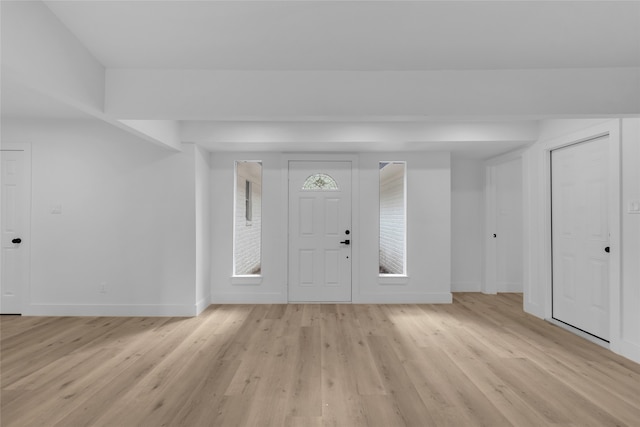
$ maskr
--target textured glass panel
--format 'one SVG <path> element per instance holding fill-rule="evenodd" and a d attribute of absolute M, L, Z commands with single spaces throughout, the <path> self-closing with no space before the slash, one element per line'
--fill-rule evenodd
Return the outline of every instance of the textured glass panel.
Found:
<path fill-rule="evenodd" d="M 379 274 L 384 275 L 406 275 L 406 162 L 397 162 L 380 162 L 379 169 L 379 187 L 380 191 L 379 222 Z"/>
<path fill-rule="evenodd" d="M 335 180 L 330 176 L 326 174 L 320 173 L 318 174 L 314 174 L 308 177 L 305 181 L 302 187 L 303 190 L 321 190 L 325 191 L 338 190 L 338 186 Z"/>
<path fill-rule="evenodd" d="M 261 211 L 262 205 L 261 201 L 262 195 L 262 163 L 258 161 L 236 161 L 235 198 L 234 233 L 234 275 L 238 276 L 247 275 L 261 275 L 261 247 L 262 225 Z"/>

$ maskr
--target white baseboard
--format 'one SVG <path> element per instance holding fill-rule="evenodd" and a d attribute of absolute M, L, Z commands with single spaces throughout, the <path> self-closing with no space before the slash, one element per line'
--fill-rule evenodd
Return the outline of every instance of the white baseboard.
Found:
<path fill-rule="evenodd" d="M 451 284 L 451 292 L 482 292 L 482 286 L 481 282 L 455 282 Z"/>
<path fill-rule="evenodd" d="M 196 310 L 196 316 L 203 312 L 210 304 L 210 302 L 211 298 L 209 294 L 197 302 L 195 312 Z"/>
<path fill-rule="evenodd" d="M 165 305 L 147 304 L 93 305 L 89 304 L 85 305 L 30 304 L 24 307 L 23 316 L 61 316 L 116 317 L 124 316 L 129 317 L 192 317 L 197 315 L 197 310 L 196 305 Z"/>
<path fill-rule="evenodd" d="M 501 283 L 497 283 L 497 291 L 498 293 L 505 292 L 505 293 L 516 292 L 522 293 L 523 291 L 523 284 L 521 283 L 508 283 L 505 282 Z"/>
<path fill-rule="evenodd" d="M 352 304 L 417 304 L 448 303 L 452 302 L 452 293 L 378 293 L 376 294 L 354 295 Z M 260 294 L 252 293 L 213 293 L 211 297 L 211 304 L 284 304 L 288 303 L 287 294 L 273 293 Z"/>
<path fill-rule="evenodd" d="M 635 362 L 640 364 L 640 345 L 626 340 L 619 340 L 616 342 L 612 341 L 611 346 L 611 350 L 618 354 Z"/>
<path fill-rule="evenodd" d="M 605 348 L 610 349 L 610 344 L 605 341 L 598 338 L 581 330 L 563 322 L 557 320 L 553 318 L 546 319 L 546 321 L 556 326 L 582 338 L 593 343 Z"/>
<path fill-rule="evenodd" d="M 525 312 L 541 319 L 545 319 L 546 316 L 545 313 L 544 307 L 539 304 L 535 304 L 527 300 L 526 295 L 525 296 L 524 303 L 524 307 L 523 307 Z"/>
<path fill-rule="evenodd" d="M 287 295 L 282 293 L 249 293 L 245 292 L 229 293 L 214 293 L 211 294 L 210 304 L 287 304 Z"/>
<path fill-rule="evenodd" d="M 354 295 L 353 303 L 362 304 L 443 304 L 452 303 L 452 295 L 449 291 L 445 293 L 386 293 L 366 294 Z"/>

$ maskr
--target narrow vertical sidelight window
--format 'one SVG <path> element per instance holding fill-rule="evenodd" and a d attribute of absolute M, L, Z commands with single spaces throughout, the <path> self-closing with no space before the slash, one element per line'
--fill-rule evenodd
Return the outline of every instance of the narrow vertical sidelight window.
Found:
<path fill-rule="evenodd" d="M 379 194 L 380 198 L 379 213 L 379 275 L 406 275 L 406 162 L 400 161 L 386 161 L 379 163 Z"/>
<path fill-rule="evenodd" d="M 262 179 L 262 161 L 236 161 L 235 168 L 234 192 L 235 196 L 234 211 L 234 246 L 233 250 L 234 276 L 255 275 L 261 275 L 261 239 Z"/>

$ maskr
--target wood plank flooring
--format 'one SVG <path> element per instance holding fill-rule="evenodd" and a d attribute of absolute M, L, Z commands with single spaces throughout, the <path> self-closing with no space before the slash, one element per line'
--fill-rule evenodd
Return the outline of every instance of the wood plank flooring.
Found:
<path fill-rule="evenodd" d="M 520 294 L 489 295 L 460 293 L 450 305 L 213 305 L 197 318 L 59 318 L 1 316 L 0 382 L 1 386 L 0 426 L 21 426 L 349 426 L 640 426 L 640 366 L 592 343 L 524 313 Z"/>

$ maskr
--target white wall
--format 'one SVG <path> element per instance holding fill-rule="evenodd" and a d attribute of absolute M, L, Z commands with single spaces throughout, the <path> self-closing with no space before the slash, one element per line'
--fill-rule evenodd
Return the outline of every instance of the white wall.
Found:
<path fill-rule="evenodd" d="M 95 121 L 12 121 L 3 119 L 2 142 L 30 142 L 32 147 L 31 282 L 30 289 L 26 294 L 25 314 L 44 315 L 193 315 L 196 311 L 195 283 L 196 277 L 194 150 L 193 145 L 187 145 L 182 153 L 170 153 L 142 141 L 108 125 Z M 54 206 L 62 206 L 62 214 L 51 214 Z"/>
<path fill-rule="evenodd" d="M 282 262 L 285 251 L 287 231 L 282 229 L 282 203 L 286 201 L 286 185 L 283 181 L 281 156 L 277 153 L 217 153 L 211 153 L 212 220 L 211 295 L 212 304 L 227 303 L 283 303 L 287 301 L 286 284 L 286 263 Z M 233 277 L 233 246 L 234 184 L 235 160 L 262 160 L 262 248 L 269 248 L 262 253 L 261 277 Z"/>
<path fill-rule="evenodd" d="M 450 283 L 451 272 L 450 233 L 451 216 L 450 157 L 448 153 L 361 153 L 356 157 L 357 163 L 354 186 L 358 191 L 354 192 L 353 245 L 353 303 L 451 302 Z M 287 301 L 287 164 L 286 159 L 298 158 L 292 154 L 266 153 L 217 153 L 212 153 L 212 198 L 216 201 L 212 206 L 212 303 L 245 303 L 268 302 L 282 303 Z M 234 161 L 244 159 L 263 160 L 263 204 L 262 208 L 263 244 L 262 273 L 260 278 L 233 277 L 232 238 L 234 176 Z M 379 162 L 391 160 L 407 161 L 407 277 L 385 278 L 379 276 L 378 240 L 379 236 Z M 334 160 L 340 156 L 334 155 L 323 156 Z M 304 159 L 310 159 L 314 155 L 303 155 Z"/>
<path fill-rule="evenodd" d="M 545 161 L 549 147 L 606 133 L 610 134 L 610 144 L 618 144 L 621 148 L 621 162 L 610 163 L 612 177 L 621 179 L 621 208 L 620 217 L 610 217 L 611 228 L 611 266 L 614 280 L 610 283 L 611 291 L 611 349 L 640 363 L 640 310 L 640 272 L 638 266 L 640 259 L 640 215 L 627 212 L 629 202 L 640 201 L 640 179 L 638 173 L 640 169 L 640 118 L 630 118 L 621 120 L 557 121 L 542 123 L 541 134 L 546 136 L 525 152 L 523 159 L 523 174 L 525 193 L 524 300 L 524 310 L 541 318 L 549 318 L 551 314 L 550 263 L 548 249 L 550 230 L 549 205 L 546 199 L 548 184 L 548 165 Z M 614 201 L 617 191 L 609 195 Z"/>
<path fill-rule="evenodd" d="M 405 165 L 401 163 L 389 163 L 380 170 L 380 244 L 380 272 L 387 274 L 404 274 L 406 217 L 405 204 Z"/>
<path fill-rule="evenodd" d="M 441 302 L 450 302 L 451 264 L 450 240 L 451 224 L 450 154 L 445 153 L 390 152 L 386 153 L 360 153 L 359 158 L 359 200 L 354 200 L 359 206 L 358 227 L 353 239 L 359 239 L 358 263 L 359 267 L 358 282 L 354 284 L 354 301 L 362 303 Z M 407 253 L 406 278 L 381 278 L 378 273 L 379 199 L 379 161 L 406 161 L 407 209 Z"/>
<path fill-rule="evenodd" d="M 456 292 L 480 292 L 482 286 L 483 264 L 482 253 L 483 249 L 484 205 L 483 199 L 484 191 L 483 181 L 484 177 L 483 163 L 479 160 L 455 156 L 451 160 L 451 240 L 452 254 L 451 291 Z"/>
<path fill-rule="evenodd" d="M 622 119 L 622 261 L 622 272 L 621 295 L 622 299 L 620 327 L 621 339 L 619 345 L 620 352 L 635 360 L 640 362 L 640 303 L 640 212 L 631 213 L 629 208 L 632 203 L 640 203 L 640 118 L 630 119 Z"/>
<path fill-rule="evenodd" d="M 210 165 L 210 153 L 199 146 L 194 146 L 195 164 L 195 221 L 196 269 L 195 274 L 196 288 L 195 292 L 196 296 L 196 301 L 197 313 L 199 313 L 209 305 L 210 299 L 210 286 L 211 228 L 211 198 Z"/>

